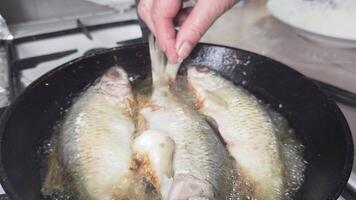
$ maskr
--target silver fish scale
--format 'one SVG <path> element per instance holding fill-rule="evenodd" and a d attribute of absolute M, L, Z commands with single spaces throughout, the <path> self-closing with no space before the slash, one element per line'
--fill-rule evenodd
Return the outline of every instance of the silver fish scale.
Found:
<path fill-rule="evenodd" d="M 255 97 L 249 94 L 241 88 L 234 88 L 235 92 L 241 93 L 238 98 L 231 98 L 229 109 L 226 114 L 232 116 L 237 114 L 240 117 L 235 117 L 229 118 L 232 120 L 231 123 L 234 126 L 231 126 L 239 136 L 240 138 L 251 139 L 253 140 L 254 137 L 258 137 L 259 136 L 251 133 L 262 133 L 268 135 L 269 141 L 270 142 L 269 147 L 267 150 L 271 152 L 271 155 L 275 155 L 278 156 L 278 141 L 274 132 L 275 127 L 274 126 L 271 119 L 266 111 L 262 107 Z M 248 101 L 251 105 L 246 105 Z M 258 149 L 258 146 L 254 147 Z"/>
<path fill-rule="evenodd" d="M 200 179 L 208 181 L 216 188 L 218 188 L 219 175 L 220 177 L 223 173 L 222 167 L 226 157 L 225 150 L 222 144 L 216 136 L 214 132 L 205 120 L 197 113 L 193 112 L 193 109 L 186 105 L 181 103 L 177 98 L 176 100 L 177 104 L 173 112 L 175 121 L 171 125 L 171 129 L 176 131 L 170 133 L 176 144 L 174 163 L 175 172 L 184 174 L 186 173 L 194 176 Z"/>
<path fill-rule="evenodd" d="M 143 113 L 149 125 L 149 129 L 166 131 L 175 143 L 175 148 L 173 164 L 175 175 L 184 174 L 193 176 L 201 180 L 206 181 L 213 185 L 217 190 L 219 187 L 219 183 L 223 177 L 223 165 L 227 155 L 224 147 L 212 129 L 200 114 L 196 112 L 179 98 L 167 90 L 156 90 L 152 99 L 155 99 L 154 104 L 160 108 L 160 110 L 154 111 L 150 110 Z"/>
<path fill-rule="evenodd" d="M 178 180 L 179 175 L 185 175 L 192 176 L 201 180 L 207 182 L 217 189 L 220 181 L 223 177 L 223 166 L 226 156 L 224 147 L 202 116 L 198 114 L 196 110 L 188 106 L 188 103 L 179 98 L 174 93 L 173 89 L 169 85 L 176 80 L 176 75 L 180 64 L 171 65 L 167 60 L 163 52 L 159 50 L 158 45 L 152 35 L 149 38 L 149 47 L 151 56 L 153 91 L 150 101 L 152 105 L 159 109 L 153 109 L 143 114 L 148 124 L 149 129 L 155 130 L 159 130 L 166 133 L 171 137 L 175 144 L 175 149 L 173 159 L 173 164 L 174 176 L 173 181 Z M 171 188 L 171 191 L 175 191 L 175 188 Z M 210 195 L 214 191 L 208 191 Z"/>
<path fill-rule="evenodd" d="M 133 192 L 128 192 L 135 187 L 131 181 L 135 181 L 135 177 L 130 169 L 131 149 L 132 138 L 135 130 L 133 120 L 127 110 L 130 110 L 126 101 L 132 99 L 131 88 L 127 79 L 126 71 L 118 67 L 112 67 L 103 76 L 99 82 L 89 88 L 76 100 L 67 114 L 59 134 L 59 151 L 62 162 L 72 177 L 76 191 L 79 195 L 80 199 L 103 200 L 111 200 L 114 196 L 119 195 L 117 198 L 123 197 Z M 105 87 L 110 84 L 111 87 Z M 115 92 L 116 96 L 111 94 Z"/>
<path fill-rule="evenodd" d="M 211 72 L 200 71 L 195 68 L 190 68 L 188 72 L 188 80 L 194 90 L 200 98 L 202 105 L 199 112 L 215 120 L 221 135 L 227 144 L 228 149 L 231 155 L 235 160 L 242 175 L 247 177 L 253 183 L 257 198 L 268 199 L 281 199 L 284 185 L 283 184 L 283 164 L 280 155 L 280 151 L 278 139 L 275 132 L 275 128 L 271 118 L 267 112 L 253 95 L 241 88 L 237 87 L 229 81 Z"/>
<path fill-rule="evenodd" d="M 60 145 L 65 145 L 65 152 L 61 153 L 62 161 L 66 166 L 72 166 L 76 165 L 79 167 L 80 156 L 79 152 L 81 152 L 79 148 L 80 139 L 79 134 L 85 123 L 75 123 L 79 120 L 86 121 L 82 118 L 86 116 L 79 117 L 83 110 L 83 109 L 87 103 L 87 101 L 92 94 L 92 90 L 88 90 L 81 98 L 81 101 L 76 102 L 76 103 L 67 114 L 64 123 L 62 127 L 62 131 L 60 137 Z M 76 168 L 71 170 L 81 171 Z"/>

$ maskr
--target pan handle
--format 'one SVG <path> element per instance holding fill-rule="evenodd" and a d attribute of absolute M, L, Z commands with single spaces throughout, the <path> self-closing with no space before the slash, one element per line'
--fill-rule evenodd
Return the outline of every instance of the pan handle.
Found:
<path fill-rule="evenodd" d="M 340 103 L 351 106 L 352 107 L 356 107 L 356 93 L 351 92 L 323 82 L 314 79 L 310 79 L 315 83 L 326 93 L 334 100 Z"/>
<path fill-rule="evenodd" d="M 342 199 L 349 200 L 356 199 L 356 176 L 354 172 L 352 172 L 350 176 L 349 180 L 342 194 L 340 195 L 344 198 Z"/>

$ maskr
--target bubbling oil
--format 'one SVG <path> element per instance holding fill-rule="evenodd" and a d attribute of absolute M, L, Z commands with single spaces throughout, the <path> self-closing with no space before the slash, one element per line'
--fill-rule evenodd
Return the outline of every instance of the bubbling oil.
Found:
<path fill-rule="evenodd" d="M 284 172 L 285 180 L 285 185 L 284 198 L 288 200 L 293 198 L 293 197 L 303 183 L 304 181 L 304 172 L 306 168 L 307 164 L 303 157 L 303 153 L 305 148 L 296 138 L 294 129 L 288 126 L 288 122 L 282 115 L 268 107 L 267 111 L 268 111 L 275 126 L 275 131 L 277 138 L 279 142 L 281 158 L 284 164 L 285 171 Z"/>
<path fill-rule="evenodd" d="M 262 101 L 257 101 L 265 107 L 271 118 L 274 125 L 275 133 L 279 142 L 279 152 L 284 165 L 284 179 L 285 188 L 283 192 L 283 200 L 292 200 L 295 194 L 303 183 L 304 179 L 304 173 L 307 163 L 303 158 L 304 146 L 296 139 L 294 130 L 289 126 L 288 122 L 282 115 L 265 105 Z M 44 199 L 53 200 L 72 200 L 79 199 L 78 195 L 75 190 L 75 186 L 70 175 L 60 161 L 57 147 L 57 135 L 59 134 L 61 123 L 59 123 L 53 130 L 54 133 L 52 138 L 43 142 L 39 152 L 43 162 L 42 179 L 43 184 L 42 189 L 42 194 Z M 238 163 L 229 155 L 224 164 L 224 179 L 219 183 L 221 184 L 220 191 L 217 191 L 217 199 L 222 200 L 257 200 L 253 194 L 253 182 L 239 172 Z M 137 101 L 137 111 L 149 101 L 152 91 L 152 81 L 150 77 L 144 80 L 136 80 L 132 83 L 134 95 Z M 194 109 L 195 105 L 195 98 L 188 88 L 187 83 L 186 76 L 178 76 L 176 84 L 172 87 L 172 91 Z M 142 177 L 139 181 L 144 185 L 144 191 L 146 198 L 152 200 L 159 199 L 159 195 L 152 185 Z"/>

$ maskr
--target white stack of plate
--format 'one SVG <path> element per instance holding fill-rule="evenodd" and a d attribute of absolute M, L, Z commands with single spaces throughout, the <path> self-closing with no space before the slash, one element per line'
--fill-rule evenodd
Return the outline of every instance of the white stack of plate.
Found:
<path fill-rule="evenodd" d="M 299 35 L 317 42 L 324 46 L 340 48 L 356 48 L 356 0 L 268 0 L 267 7 L 273 16 L 284 23 L 290 26 Z"/>

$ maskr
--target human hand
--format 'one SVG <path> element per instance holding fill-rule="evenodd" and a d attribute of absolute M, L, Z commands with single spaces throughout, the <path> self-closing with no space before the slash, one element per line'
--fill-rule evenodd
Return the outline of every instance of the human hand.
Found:
<path fill-rule="evenodd" d="M 138 13 L 141 19 L 144 21 L 151 31 L 156 37 L 159 43 L 161 50 L 165 52 L 170 62 L 175 63 L 187 57 L 203 35 L 214 22 L 220 16 L 237 2 L 237 0 L 198 0 L 193 8 L 182 8 L 182 0 L 140 0 L 138 7 Z M 178 32 L 175 31 L 175 26 L 181 26 Z"/>

